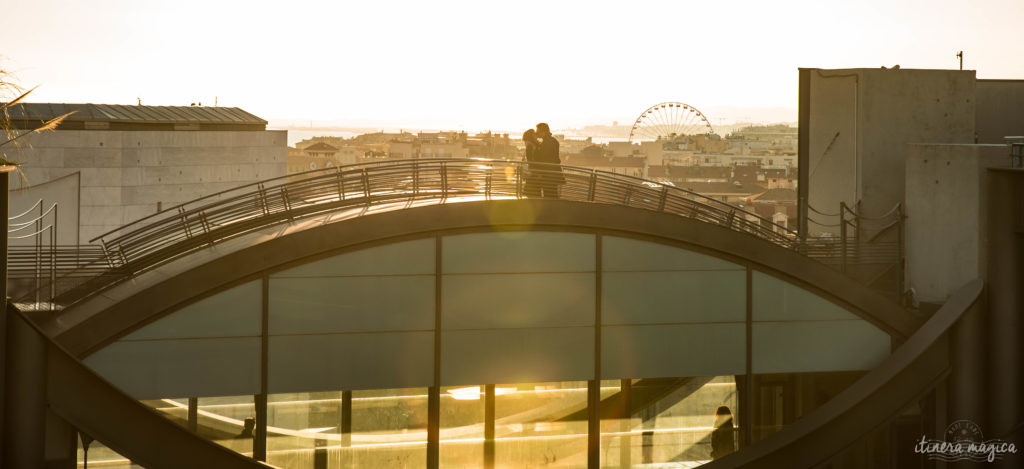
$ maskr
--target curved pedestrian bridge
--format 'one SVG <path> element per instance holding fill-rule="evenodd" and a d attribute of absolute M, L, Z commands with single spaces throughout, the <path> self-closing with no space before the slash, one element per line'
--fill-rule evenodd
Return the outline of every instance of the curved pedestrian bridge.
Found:
<path fill-rule="evenodd" d="M 418 160 L 305 173 L 216 195 L 164 212 L 101 237 L 112 276 L 97 278 L 93 291 L 66 292 L 63 310 L 38 318 L 44 333 L 119 389 L 204 438 L 281 467 L 439 467 L 607 466 L 693 467 L 735 450 L 737 457 L 821 408 L 895 358 L 892 351 L 912 338 L 921 323 L 892 302 L 812 258 L 792 233 L 733 206 L 668 186 L 577 168 L 563 167 L 567 181 L 558 200 L 523 198 L 519 163 L 469 160 Z M 922 391 L 933 382 L 916 374 L 908 388 Z M 723 406 L 734 416 L 730 424 L 714 416 Z M 876 392 L 890 381 L 880 378 L 863 392 Z"/>

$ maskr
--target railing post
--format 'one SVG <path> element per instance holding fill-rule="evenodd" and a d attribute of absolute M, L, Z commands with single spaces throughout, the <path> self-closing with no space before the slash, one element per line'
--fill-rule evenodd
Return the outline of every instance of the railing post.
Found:
<path fill-rule="evenodd" d="M 57 222 L 58 208 L 56 204 L 53 207 L 53 221 L 50 227 L 51 242 L 50 243 L 50 261 L 51 265 L 50 274 L 50 297 L 49 302 L 52 304 L 56 295 L 56 290 L 55 283 L 56 279 L 57 247 Z"/>
<path fill-rule="evenodd" d="M 38 310 L 40 300 L 40 295 L 42 271 L 41 259 L 42 227 L 42 219 L 44 215 L 44 203 L 39 203 L 39 216 L 36 220 L 35 227 L 36 261 L 36 270 L 35 303 Z"/>
<path fill-rule="evenodd" d="M 731 229 L 732 227 L 733 221 L 735 217 L 735 208 L 728 213 L 726 220 L 726 227 Z"/>
<path fill-rule="evenodd" d="M 840 225 L 841 251 L 841 270 L 843 273 L 847 273 L 847 223 L 845 217 L 846 206 L 844 202 L 840 202 Z"/>
<path fill-rule="evenodd" d="M 659 198 L 658 209 L 659 212 L 663 212 L 666 204 L 668 190 L 668 186 L 662 186 L 661 194 Z"/>
<path fill-rule="evenodd" d="M 104 254 L 104 258 L 107 262 L 108 266 L 112 269 L 116 268 L 113 257 L 104 239 L 100 238 L 101 247 Z"/>
<path fill-rule="evenodd" d="M 440 172 L 441 180 L 442 200 L 446 200 L 448 192 L 447 173 L 447 162 L 441 162 L 441 167 Z"/>
<path fill-rule="evenodd" d="M 207 237 L 207 241 L 211 246 L 214 244 L 214 240 L 211 234 L 211 229 L 207 218 L 204 211 L 200 211 L 199 214 L 201 225 L 204 231 L 204 233 Z"/>
<path fill-rule="evenodd" d="M 485 200 L 490 200 L 491 198 L 492 177 L 492 173 L 489 167 L 487 171 L 485 178 Z"/>
<path fill-rule="evenodd" d="M 516 179 L 516 188 L 515 190 L 516 198 L 519 199 L 523 197 L 523 177 L 524 173 L 527 169 L 525 163 L 521 162 L 517 162 Z"/>
<path fill-rule="evenodd" d="M 413 195 L 418 197 L 419 193 L 419 163 L 414 161 L 413 166 Z"/>
<path fill-rule="evenodd" d="M 266 193 L 264 185 L 260 182 L 257 187 L 257 192 L 259 199 L 260 206 L 264 216 L 269 215 L 269 205 L 267 201 Z"/>
<path fill-rule="evenodd" d="M 366 199 L 365 203 L 369 204 L 370 192 L 370 185 L 368 173 L 366 168 L 362 168 L 361 175 L 361 182 L 362 182 L 364 198 Z"/>
<path fill-rule="evenodd" d="M 279 189 L 285 206 L 286 211 L 290 212 L 291 208 L 290 201 L 287 189 L 287 187 L 283 186 Z"/>
<path fill-rule="evenodd" d="M 178 209 L 183 226 L 186 234 L 186 238 L 190 239 L 192 236 L 191 228 L 184 210 L 183 206 L 179 206 Z"/>
<path fill-rule="evenodd" d="M 595 197 L 597 178 L 596 170 L 592 170 L 589 180 L 588 187 L 588 194 L 587 198 L 588 202 L 593 202 L 595 199 Z"/>
<path fill-rule="evenodd" d="M 336 172 L 336 179 L 338 190 L 339 195 L 338 200 L 341 201 L 345 200 L 344 180 L 343 176 L 343 172 L 341 167 L 337 167 Z"/>
<path fill-rule="evenodd" d="M 857 200 L 855 204 L 854 219 L 853 221 L 854 225 L 855 246 L 860 244 L 860 240 L 862 239 L 861 224 L 862 202 L 861 200 Z"/>
<path fill-rule="evenodd" d="M 128 262 L 127 256 L 124 251 L 123 245 L 119 244 L 118 242 L 117 250 L 122 262 L 122 266 L 125 267 L 127 266 Z"/>
<path fill-rule="evenodd" d="M 902 203 L 899 203 L 897 209 L 897 223 L 898 253 L 897 280 L 896 284 L 897 288 L 897 298 L 901 300 L 904 290 L 905 263 L 904 258 L 905 253 L 904 238 L 904 230 L 905 226 L 904 221 L 904 216 Z"/>

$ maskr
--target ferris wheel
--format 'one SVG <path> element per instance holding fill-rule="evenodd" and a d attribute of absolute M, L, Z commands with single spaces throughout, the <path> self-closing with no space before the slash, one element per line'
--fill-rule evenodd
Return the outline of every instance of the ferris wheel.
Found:
<path fill-rule="evenodd" d="M 676 102 L 664 102 L 652 106 L 646 110 L 638 117 L 631 130 L 629 140 L 632 143 L 670 138 L 675 136 L 711 134 L 715 132 L 706 116 L 694 107 L 684 103 Z"/>

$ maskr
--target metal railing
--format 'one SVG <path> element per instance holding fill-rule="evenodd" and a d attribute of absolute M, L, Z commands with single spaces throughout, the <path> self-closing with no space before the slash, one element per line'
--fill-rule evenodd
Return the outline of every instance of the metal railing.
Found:
<path fill-rule="evenodd" d="M 905 245 L 905 211 L 902 203 L 897 203 L 885 213 L 878 216 L 867 216 L 859 201 L 852 205 L 840 201 L 838 213 L 826 213 L 808 205 L 814 216 L 808 220 L 824 231 L 836 230 L 836 237 L 818 237 L 806 240 L 803 250 L 806 254 L 845 273 L 852 274 L 855 266 L 874 266 L 882 268 L 855 273 L 862 283 L 873 286 L 885 277 L 891 284 L 883 291 L 900 299 L 904 293 Z"/>
<path fill-rule="evenodd" d="M 739 207 L 690 191 L 638 178 L 588 168 L 484 159 L 450 159 L 444 158 L 371 162 L 310 171 L 274 178 L 209 195 L 162 211 L 89 240 L 99 245 L 102 254 L 68 274 L 90 273 L 94 278 L 56 295 L 55 301 L 66 306 L 106 287 L 198 249 L 265 227 L 316 215 L 350 209 L 401 207 L 418 201 L 448 203 L 461 201 L 530 198 L 531 186 L 559 183 L 559 200 L 617 205 L 673 214 L 726 227 L 794 250 L 802 246 L 794 232 Z"/>
<path fill-rule="evenodd" d="M 728 227 L 786 246 L 794 246 L 796 233 L 733 205 L 692 192 L 628 176 L 572 166 L 554 166 L 541 170 L 536 163 L 529 168 L 522 162 L 474 159 L 421 159 L 351 165 L 289 175 L 215 194 L 177 206 L 94 238 L 103 247 L 110 268 L 123 268 L 135 273 L 198 247 L 216 242 L 270 224 L 350 207 L 359 207 L 434 198 L 443 203 L 458 198 L 509 199 L 526 197 L 532 184 L 553 184 L 560 173 L 566 182 L 559 185 L 559 199 L 626 206 L 676 214 Z"/>
<path fill-rule="evenodd" d="M 32 282 L 30 291 L 34 293 L 34 303 L 40 303 L 44 294 L 50 299 L 56 296 L 56 279 L 59 273 L 57 268 L 58 260 L 56 251 L 57 237 L 58 204 L 54 203 L 47 208 L 43 200 L 39 199 L 29 208 L 21 213 L 8 217 L 7 222 L 7 240 L 31 240 L 32 244 L 23 246 L 8 246 L 7 269 L 9 279 L 26 279 Z"/>

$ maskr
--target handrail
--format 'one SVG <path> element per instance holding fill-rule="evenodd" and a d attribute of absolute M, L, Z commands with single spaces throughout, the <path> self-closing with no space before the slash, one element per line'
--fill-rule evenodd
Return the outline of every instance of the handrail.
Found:
<path fill-rule="evenodd" d="M 28 214 L 28 213 L 32 211 L 44 201 L 42 199 L 38 199 L 30 208 L 20 214 L 14 215 L 9 216 L 8 219 L 11 220 L 21 217 Z"/>
<path fill-rule="evenodd" d="M 25 386 L 42 385 L 47 407 L 81 433 L 96 439 L 133 462 L 151 468 L 210 467 L 248 469 L 270 468 L 267 464 L 253 459 L 199 436 L 134 399 L 93 371 L 45 334 L 25 313 L 8 303 L 8 334 L 17 334 L 25 353 L 19 353 L 19 360 L 36 360 L 46 364 L 39 373 L 42 383 L 32 382 Z M 18 387 L 25 384 L 19 381 L 9 392 L 19 392 Z M 41 458 L 42 453 L 30 457 Z"/>
<path fill-rule="evenodd" d="M 57 205 L 58 204 L 54 203 L 44 212 L 40 214 L 36 217 L 30 220 L 24 222 L 12 223 L 8 223 L 8 233 L 23 229 L 26 226 L 37 222 L 43 219 L 47 215 L 52 212 L 56 209 Z M 41 200 L 32 207 L 38 206 Z M 10 229 L 14 226 L 18 226 L 18 228 Z M 26 212 L 19 216 L 27 214 Z"/>
<path fill-rule="evenodd" d="M 983 292 L 984 282 L 979 278 L 962 285 L 940 309 L 903 344 L 883 362 L 819 408 L 761 441 L 706 465 L 710 469 L 769 467 L 805 468 L 819 467 L 893 415 L 936 384 L 949 369 L 948 350 L 939 347 L 942 338 L 963 314 L 976 304 Z"/>
<path fill-rule="evenodd" d="M 589 168 L 476 158 L 462 159 L 436 158 L 361 163 L 276 177 L 207 196 L 167 209 L 94 238 L 105 252 L 103 261 L 115 275 L 100 276 L 97 281 L 105 284 L 91 284 L 62 300 L 74 302 L 119 280 L 154 267 L 195 249 L 265 227 L 338 210 L 426 200 L 449 203 L 465 200 L 530 197 L 531 186 L 561 180 L 559 200 L 626 206 L 678 215 L 727 227 L 800 252 L 802 245 L 795 232 L 742 208 L 692 191 L 639 178 Z"/>
<path fill-rule="evenodd" d="M 178 211 L 187 205 L 191 205 L 201 201 L 212 199 L 225 194 L 233 192 L 237 192 L 248 188 L 265 185 L 269 182 L 317 173 L 334 173 L 343 168 L 348 168 L 360 166 L 369 166 L 378 165 L 403 161 L 426 161 L 443 160 L 439 158 L 433 158 L 431 159 L 415 159 L 374 161 L 357 163 L 335 167 L 324 168 L 304 171 L 296 173 L 292 173 L 238 186 L 187 201 L 177 205 L 165 208 L 158 212 L 136 220 L 99 235 L 89 240 L 89 242 L 94 242 L 106 236 L 131 226 L 137 225 L 170 211 Z"/>

